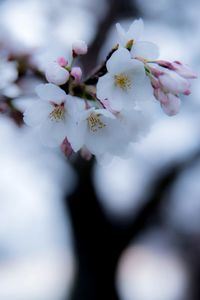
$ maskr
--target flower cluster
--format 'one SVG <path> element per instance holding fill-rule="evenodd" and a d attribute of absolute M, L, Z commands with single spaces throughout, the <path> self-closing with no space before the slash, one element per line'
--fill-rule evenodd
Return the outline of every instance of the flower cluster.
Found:
<path fill-rule="evenodd" d="M 25 123 L 37 129 L 42 140 L 45 144 L 53 147 L 60 145 L 64 153 L 69 156 L 73 152 L 79 151 L 87 159 L 94 155 L 100 157 L 106 154 L 113 155 L 124 155 L 131 143 L 135 142 L 148 131 L 152 117 L 147 108 L 151 104 L 152 94 L 159 102 L 164 112 L 169 115 L 174 115 L 179 111 L 180 103 L 179 94 L 190 95 L 190 79 L 197 77 L 196 73 L 187 66 L 177 61 L 173 62 L 158 60 L 159 52 L 158 48 L 154 43 L 140 40 L 143 29 L 143 23 L 141 19 L 133 22 L 127 32 L 123 29 L 121 25 L 117 23 L 118 43 L 112 50 L 103 64 L 89 78 L 82 80 L 82 69 L 75 65 L 76 56 L 87 54 L 87 44 L 82 41 L 76 41 L 72 46 L 69 57 L 59 57 L 56 61 L 49 63 L 46 69 L 46 78 L 48 83 L 39 85 L 36 89 L 38 100 L 27 108 L 24 114 Z"/>

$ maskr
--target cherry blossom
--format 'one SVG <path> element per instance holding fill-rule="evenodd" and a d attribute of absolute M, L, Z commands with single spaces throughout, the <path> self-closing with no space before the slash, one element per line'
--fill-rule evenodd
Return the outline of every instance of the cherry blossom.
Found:
<path fill-rule="evenodd" d="M 181 104 L 181 95 L 188 96 L 191 92 L 191 80 L 197 77 L 196 73 L 188 66 L 176 60 L 172 62 L 164 60 L 157 60 L 159 53 L 158 48 L 155 44 L 141 40 L 143 29 L 143 21 L 140 19 L 133 22 L 126 32 L 119 23 L 116 25 L 120 43 L 111 50 L 104 63 L 85 79 L 82 75 L 84 70 L 79 67 L 76 60 L 77 56 L 87 54 L 87 44 L 83 41 L 75 41 L 65 56 L 61 56 L 48 64 L 45 74 L 49 83 L 39 85 L 36 90 L 39 99 L 33 102 L 24 112 L 24 122 L 37 130 L 43 143 L 51 147 L 60 146 L 66 158 L 78 152 L 88 161 L 94 154 L 98 161 L 110 159 L 114 156 L 127 157 L 131 145 L 138 142 L 148 133 L 154 118 L 156 99 L 165 114 L 172 116 L 179 112 Z"/>
<path fill-rule="evenodd" d="M 120 46 L 130 48 L 131 52 L 131 56 L 134 58 L 141 57 L 145 59 L 150 60 L 157 59 L 159 55 L 159 51 L 157 45 L 151 42 L 143 41 L 140 40 L 142 34 L 144 29 L 144 25 L 142 19 L 138 19 L 133 22 L 130 26 L 128 30 L 129 31 L 125 31 L 122 26 L 118 22 L 116 25 L 117 31 L 119 38 L 119 42 Z"/>
<path fill-rule="evenodd" d="M 60 145 L 68 134 L 68 133 L 72 131 L 75 123 L 74 118 L 73 119 L 76 109 L 77 101 L 76 97 L 71 96 L 66 94 L 62 89 L 55 85 L 50 83 L 48 84 L 42 84 L 37 87 L 36 92 L 40 99 L 31 104 L 24 112 L 24 120 L 27 125 L 37 128 L 39 132 L 40 137 L 43 143 L 51 147 Z"/>
<path fill-rule="evenodd" d="M 127 49 L 121 48 L 114 52 L 110 59 L 108 60 L 106 65 L 108 72 L 107 74 L 99 78 L 97 85 L 97 97 L 101 100 L 107 99 L 113 109 L 118 111 L 124 108 L 128 109 L 135 106 L 137 101 L 140 101 L 143 96 L 143 90 L 145 83 L 145 72 L 144 68 L 143 63 L 137 60 L 131 58 L 130 53 Z"/>

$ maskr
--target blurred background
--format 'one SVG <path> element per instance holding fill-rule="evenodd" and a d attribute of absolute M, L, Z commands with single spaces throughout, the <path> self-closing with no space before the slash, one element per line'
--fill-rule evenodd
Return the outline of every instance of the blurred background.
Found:
<path fill-rule="evenodd" d="M 158 106 L 156 121 L 149 135 L 131 149 L 131 159 L 114 158 L 111 163 L 96 164 L 94 160 L 86 163 L 79 158 L 69 164 L 59 149 L 53 150 L 42 146 L 34 132 L 20 123 L 21 113 L 26 105 L 35 99 L 34 89 L 41 79 L 34 69 L 44 70 L 46 63 L 58 56 L 66 53 L 71 43 L 77 39 L 85 40 L 90 47 L 89 53 L 80 61 L 86 74 L 102 61 L 117 40 L 115 23 L 120 22 L 126 29 L 135 18 L 142 17 L 145 25 L 144 40 L 155 42 L 160 48 L 160 58 L 167 60 L 179 60 L 188 64 L 198 72 L 200 65 L 200 2 L 196 0 L 185 1 L 179 0 L 50 0 L 0 0 L 0 113 L 0 230 L 0 300 L 103 300 L 200 300 L 200 294 L 200 98 L 200 87 L 198 79 L 192 83 L 192 96 L 182 98 L 182 108 L 179 115 L 172 117 L 165 116 Z M 33 69 L 33 73 L 25 73 L 23 69 L 28 61 Z M 15 59 L 20 67 L 17 79 Z M 13 63 L 5 61 L 6 57 L 13 58 Z M 12 105 L 20 111 L 14 113 Z M 11 106 L 10 99 L 14 99 Z"/>

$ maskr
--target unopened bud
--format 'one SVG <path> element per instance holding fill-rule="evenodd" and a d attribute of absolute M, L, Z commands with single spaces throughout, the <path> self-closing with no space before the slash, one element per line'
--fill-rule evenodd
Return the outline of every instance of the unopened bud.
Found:
<path fill-rule="evenodd" d="M 81 40 L 79 40 L 75 41 L 72 45 L 72 48 L 75 55 L 85 55 L 87 53 L 88 49 L 86 42 Z"/>
<path fill-rule="evenodd" d="M 170 71 L 166 70 L 166 72 L 162 75 L 159 76 L 159 80 L 164 90 L 170 92 L 174 94 L 178 94 L 180 93 L 187 94 L 190 89 L 190 85 L 189 81 L 184 78 L 180 76 L 176 73 L 174 71 Z"/>
<path fill-rule="evenodd" d="M 79 67 L 73 67 L 70 74 L 71 74 L 71 75 L 74 79 L 76 83 L 80 83 L 82 76 L 82 69 Z"/>
<path fill-rule="evenodd" d="M 161 104 L 161 106 L 164 112 L 169 116 L 173 116 L 177 114 L 179 112 L 180 108 L 181 102 L 180 98 L 174 95 L 170 94 L 168 94 L 168 103 L 164 104 Z"/>
<path fill-rule="evenodd" d="M 176 72 L 177 73 L 181 76 L 188 79 L 193 79 L 197 78 L 197 73 L 188 66 L 178 61 L 174 61 L 172 64 L 174 68 L 174 69 Z"/>
<path fill-rule="evenodd" d="M 62 85 L 66 83 L 68 81 L 69 77 L 69 72 L 58 64 L 59 63 L 53 62 L 51 64 L 50 62 L 46 69 L 45 75 L 48 82 L 51 83 L 58 85 Z"/>
<path fill-rule="evenodd" d="M 62 56 L 57 58 L 57 63 L 62 67 L 64 67 L 68 65 L 68 61 Z"/>

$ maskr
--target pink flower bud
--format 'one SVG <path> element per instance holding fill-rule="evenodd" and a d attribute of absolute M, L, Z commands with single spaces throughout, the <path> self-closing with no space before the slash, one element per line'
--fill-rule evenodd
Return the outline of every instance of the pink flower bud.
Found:
<path fill-rule="evenodd" d="M 164 104 L 161 104 L 161 106 L 163 110 L 168 116 L 172 116 L 177 114 L 179 112 L 180 108 L 181 102 L 180 98 L 172 94 L 168 94 L 167 97 L 168 95 L 168 103 Z"/>
<path fill-rule="evenodd" d="M 165 105 L 166 104 L 169 102 L 168 94 L 165 93 L 161 90 L 163 89 L 157 88 L 159 89 L 154 89 L 154 95 L 155 97 L 160 103 Z"/>
<path fill-rule="evenodd" d="M 155 62 L 162 67 L 169 68 L 167 69 L 172 70 L 174 71 L 181 76 L 187 79 L 192 79 L 197 78 L 197 73 L 190 68 L 189 66 L 178 61 L 170 62 L 162 60 L 159 60 Z"/>
<path fill-rule="evenodd" d="M 76 83 L 80 83 L 82 76 L 82 69 L 79 67 L 73 67 L 71 71 L 71 75 L 74 79 Z"/>
<path fill-rule="evenodd" d="M 185 94 L 185 93 L 187 94 L 190 89 L 190 85 L 189 81 L 179 75 L 173 71 L 166 70 L 166 72 L 162 75 L 159 76 L 159 80 L 164 90 L 171 93 L 176 94 L 182 93 Z"/>
<path fill-rule="evenodd" d="M 162 72 L 161 70 L 156 68 L 150 67 L 151 74 L 158 78 L 160 76 L 165 74 L 163 70 Z"/>
<path fill-rule="evenodd" d="M 157 60 L 156 62 L 159 66 L 170 69 L 171 70 L 175 70 L 172 63 L 164 60 Z"/>
<path fill-rule="evenodd" d="M 61 147 L 61 151 L 63 152 L 65 156 L 69 158 L 71 156 L 73 152 L 71 145 L 68 140 L 69 139 L 65 138 L 62 143 L 60 147 Z"/>
<path fill-rule="evenodd" d="M 54 83 L 52 84 L 60 85 L 64 84 L 68 81 L 69 77 L 69 72 L 58 64 L 59 63 L 54 62 L 50 62 L 52 63 L 49 63 L 46 69 L 45 76 L 46 74 L 46 78 L 49 83 Z"/>
<path fill-rule="evenodd" d="M 157 89 L 161 87 L 159 80 L 157 78 L 151 77 L 150 80 L 151 80 L 151 84 L 154 89 Z"/>
<path fill-rule="evenodd" d="M 74 51 L 75 55 L 85 55 L 87 53 L 88 49 L 87 44 L 84 42 L 86 41 L 78 40 L 76 41 L 72 44 L 73 53 Z"/>
<path fill-rule="evenodd" d="M 182 64 L 182 63 L 178 61 L 174 61 L 172 64 L 173 67 L 176 72 L 177 73 L 181 76 L 185 78 L 192 79 L 198 78 L 197 77 L 197 73 L 191 69 L 188 65 Z"/>
<path fill-rule="evenodd" d="M 68 61 L 62 56 L 57 58 L 57 63 L 62 67 L 64 67 L 68 65 Z"/>

